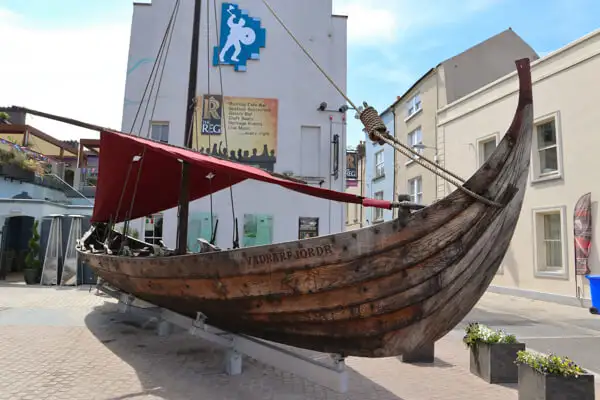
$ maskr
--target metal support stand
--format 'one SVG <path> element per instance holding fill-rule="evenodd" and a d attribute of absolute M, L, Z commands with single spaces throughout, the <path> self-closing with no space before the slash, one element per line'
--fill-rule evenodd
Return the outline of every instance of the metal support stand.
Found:
<path fill-rule="evenodd" d="M 434 363 L 434 353 L 435 343 L 429 343 L 409 353 L 406 353 L 401 356 L 402 362 L 407 363 Z"/>
<path fill-rule="evenodd" d="M 153 305 L 128 294 L 107 288 L 102 283 L 97 289 L 119 300 L 119 310 L 122 314 L 140 309 L 150 310 L 159 322 L 157 332 L 161 336 L 166 336 L 172 332 L 172 327 L 177 326 L 186 330 L 193 336 L 212 342 L 226 349 L 223 362 L 224 371 L 229 375 L 238 375 L 242 373 L 242 363 L 244 355 L 250 357 L 281 370 L 289 372 L 340 393 L 346 393 L 348 389 L 348 374 L 345 364 L 344 357 L 336 354 L 330 355 L 314 352 L 310 355 L 298 354 L 303 349 L 296 349 L 253 337 L 235 334 L 221 330 L 206 323 L 207 317 L 202 312 L 198 312 L 195 319 Z"/>
<path fill-rule="evenodd" d="M 69 215 L 71 218 L 71 223 L 63 265 L 60 284 L 62 286 L 68 285 L 69 286 L 76 286 L 78 278 L 77 274 L 78 270 L 77 266 L 78 258 L 78 254 L 76 250 L 76 242 L 81 237 L 82 215 Z"/>
<path fill-rule="evenodd" d="M 50 229 L 41 276 L 41 285 L 57 285 L 60 281 L 59 277 L 62 261 L 62 219 L 63 215 L 59 214 L 53 214 L 49 216 L 52 217 Z"/>

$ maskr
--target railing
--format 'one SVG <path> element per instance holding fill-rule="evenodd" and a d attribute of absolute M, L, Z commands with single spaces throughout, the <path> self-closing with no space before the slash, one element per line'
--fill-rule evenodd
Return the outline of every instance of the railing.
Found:
<path fill-rule="evenodd" d="M 62 191 L 66 196 L 68 198 L 81 198 L 86 200 L 91 204 L 93 204 L 93 201 L 89 199 L 95 196 L 95 186 L 85 186 L 81 188 L 82 190 L 78 190 L 66 182 L 55 174 L 47 174 L 43 176 L 37 176 L 36 179 L 37 180 L 36 184 L 47 187 Z"/>

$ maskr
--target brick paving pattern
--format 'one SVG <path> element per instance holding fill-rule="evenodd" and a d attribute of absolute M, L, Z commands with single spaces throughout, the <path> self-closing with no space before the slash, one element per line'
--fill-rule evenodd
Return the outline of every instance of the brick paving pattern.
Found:
<path fill-rule="evenodd" d="M 436 344 L 436 361 L 434 365 L 404 365 L 398 358 L 375 359 L 348 358 L 347 363 L 349 371 L 349 392 L 340 394 L 288 373 L 280 371 L 251 359 L 244 358 L 242 375 L 229 377 L 222 372 L 222 349 L 184 333 L 177 333 L 165 338 L 156 336 L 153 323 L 140 324 L 117 312 L 116 301 L 84 290 L 44 288 L 0 284 L 0 400 L 25 399 L 109 400 L 134 399 L 167 399 L 172 400 L 195 399 L 211 400 L 264 399 L 293 400 L 310 399 L 403 400 L 450 399 L 507 400 L 518 398 L 514 386 L 489 385 L 468 372 L 468 352 L 456 333 L 450 334 Z"/>

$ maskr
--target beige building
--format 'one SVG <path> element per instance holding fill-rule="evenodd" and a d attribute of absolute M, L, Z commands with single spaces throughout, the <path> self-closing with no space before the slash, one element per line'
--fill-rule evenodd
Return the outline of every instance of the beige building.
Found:
<path fill-rule="evenodd" d="M 600 158 L 597 153 L 600 143 L 600 119 L 599 104 L 600 82 L 600 29 L 532 63 L 532 70 L 535 122 L 531 157 L 531 172 L 521 215 L 509 249 L 490 289 L 546 300 L 579 304 L 578 291 L 589 300 L 589 287 L 587 279 L 575 276 L 574 261 L 573 213 L 575 204 L 580 196 L 588 192 L 592 193 L 592 245 L 589 262 L 592 273 L 600 274 L 600 260 L 598 242 L 600 235 L 597 201 L 600 197 L 600 191 L 595 190 L 599 181 L 593 177 L 600 169 Z M 439 111 L 438 142 L 445 167 L 463 177 L 469 177 L 489 155 L 510 125 L 517 103 L 518 82 L 515 71 L 448 105 Z M 440 197 L 456 188 L 445 183 L 440 186 Z"/>
<path fill-rule="evenodd" d="M 437 121 L 437 110 L 514 70 L 513 60 L 526 57 L 534 60 L 539 58 L 535 51 L 510 28 L 437 65 L 426 73 L 402 96 L 393 105 L 395 117 L 395 136 L 401 141 L 411 146 L 422 145 L 415 149 L 428 159 L 443 163 L 443 150 L 444 142 L 438 134 Z M 411 195 L 412 201 L 424 204 L 430 204 L 438 198 L 438 192 L 443 189 L 443 182 L 412 159 L 396 152 L 395 159 L 396 193 Z"/>
<path fill-rule="evenodd" d="M 362 196 L 365 196 L 366 190 L 366 183 L 365 178 L 366 174 L 365 167 L 366 169 L 365 156 L 365 144 L 362 140 L 356 149 L 357 157 L 357 175 L 355 185 L 348 185 L 348 181 L 345 192 Z M 366 210 L 362 205 L 356 204 L 346 204 L 346 210 L 345 230 L 347 231 L 361 228 L 365 226 L 366 220 Z"/>

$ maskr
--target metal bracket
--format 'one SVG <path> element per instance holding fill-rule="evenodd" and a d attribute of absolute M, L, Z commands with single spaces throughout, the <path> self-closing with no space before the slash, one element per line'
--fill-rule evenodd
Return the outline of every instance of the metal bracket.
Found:
<path fill-rule="evenodd" d="M 190 328 L 190 332 L 192 335 L 196 335 L 198 330 L 203 330 L 201 331 L 207 332 L 207 327 L 206 323 L 207 317 L 204 313 L 200 312 L 195 313 L 197 314 L 195 319 L 192 323 L 192 327 Z"/>
<path fill-rule="evenodd" d="M 339 354 L 330 354 L 331 359 L 333 360 L 334 366 L 337 371 L 341 372 L 345 370 L 345 357 Z"/>

